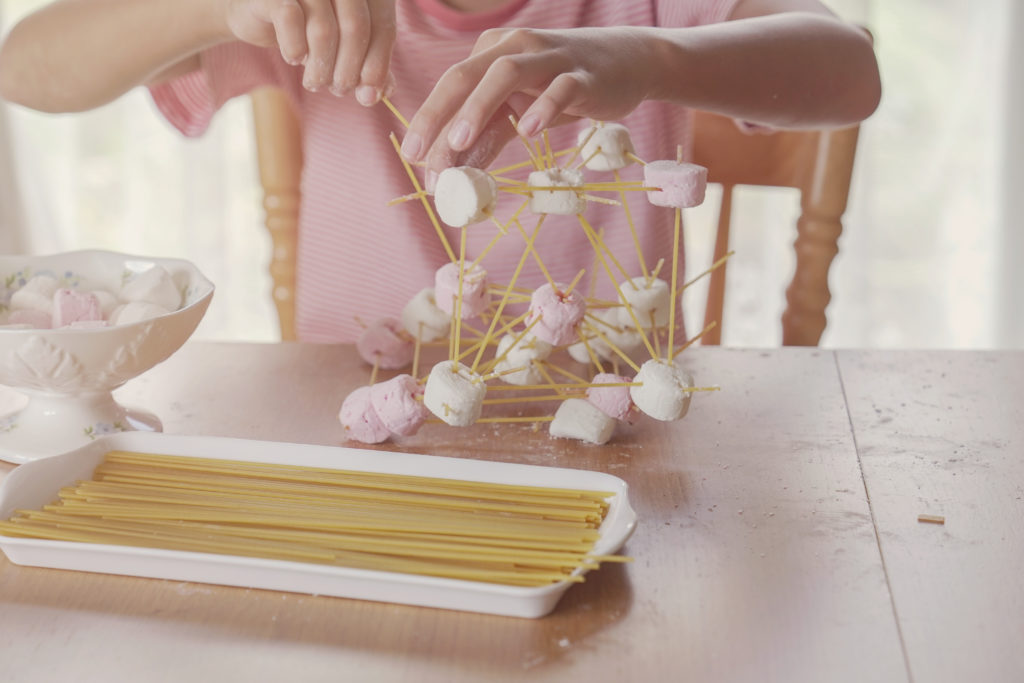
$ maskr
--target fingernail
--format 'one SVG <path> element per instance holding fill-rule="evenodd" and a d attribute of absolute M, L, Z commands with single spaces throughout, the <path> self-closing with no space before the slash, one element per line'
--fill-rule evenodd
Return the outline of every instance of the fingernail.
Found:
<path fill-rule="evenodd" d="M 449 131 L 448 140 L 449 145 L 454 149 L 461 150 L 469 140 L 470 132 L 470 127 L 468 122 L 464 120 L 458 120 Z"/>
<path fill-rule="evenodd" d="M 380 96 L 380 92 L 376 87 L 365 85 L 363 85 L 356 88 L 355 93 L 356 100 L 362 105 L 368 107 L 375 105 L 379 100 Z"/>
<path fill-rule="evenodd" d="M 418 161 L 422 153 L 423 145 L 423 140 L 421 136 L 414 132 L 410 131 L 406 134 L 401 147 L 402 155 L 409 161 Z"/>
<path fill-rule="evenodd" d="M 426 171 L 425 184 L 425 190 L 432 193 L 435 189 L 438 176 L 438 172 L 431 170 Z"/>
<path fill-rule="evenodd" d="M 527 137 L 532 137 L 538 133 L 540 125 L 540 120 L 538 116 L 531 113 L 523 117 L 518 124 L 518 132 Z"/>

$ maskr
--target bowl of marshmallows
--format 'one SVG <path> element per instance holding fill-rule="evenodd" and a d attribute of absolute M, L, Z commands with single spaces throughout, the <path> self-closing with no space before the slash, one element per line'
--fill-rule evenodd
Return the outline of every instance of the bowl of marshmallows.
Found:
<path fill-rule="evenodd" d="M 193 264 L 184 260 L 130 255 L 105 251 L 80 251 L 43 256 L 0 256 L 0 383 L 6 391 L 0 399 L 0 459 L 18 463 L 64 452 L 107 433 L 140 429 L 160 430 L 160 422 L 155 416 L 123 407 L 112 398 L 111 391 L 169 357 L 190 337 L 206 312 L 215 287 Z"/>

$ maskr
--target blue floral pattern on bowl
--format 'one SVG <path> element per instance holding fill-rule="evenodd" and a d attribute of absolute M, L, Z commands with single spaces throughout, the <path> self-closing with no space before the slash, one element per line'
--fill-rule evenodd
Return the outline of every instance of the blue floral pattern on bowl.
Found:
<path fill-rule="evenodd" d="M 58 281 L 58 287 L 76 289 L 81 285 L 82 276 L 75 272 L 67 270 L 60 274 L 50 269 L 44 269 L 34 270 L 29 266 L 18 271 L 2 276 L 3 289 L 0 293 L 0 313 L 9 310 L 11 295 L 25 285 L 28 281 L 37 276 L 49 276 Z"/>
<path fill-rule="evenodd" d="M 83 432 L 91 441 L 100 436 L 121 432 L 128 431 L 130 429 L 117 420 L 116 422 L 110 423 L 98 422 L 93 425 L 85 427 Z"/>
<path fill-rule="evenodd" d="M 15 413 L 0 418 L 0 433 L 7 433 L 18 427 L 18 420 L 19 414 Z"/>

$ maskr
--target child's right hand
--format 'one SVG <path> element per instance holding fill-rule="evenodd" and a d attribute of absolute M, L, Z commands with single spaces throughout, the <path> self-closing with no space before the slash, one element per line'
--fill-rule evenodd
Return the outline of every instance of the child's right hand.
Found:
<path fill-rule="evenodd" d="M 312 91 L 327 87 L 333 94 L 342 96 L 354 91 L 357 100 L 366 107 L 374 104 L 392 88 L 390 61 L 396 35 L 395 0 L 226 0 L 226 20 L 233 35 L 241 41 L 264 47 L 277 46 L 284 60 L 293 65 L 304 65 L 303 86 Z"/>

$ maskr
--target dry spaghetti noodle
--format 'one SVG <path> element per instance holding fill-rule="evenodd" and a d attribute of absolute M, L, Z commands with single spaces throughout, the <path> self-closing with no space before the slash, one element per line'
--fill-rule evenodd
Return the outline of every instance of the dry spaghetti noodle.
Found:
<path fill-rule="evenodd" d="M 298 466 L 112 451 L 89 479 L 60 490 L 58 500 L 38 510 L 18 510 L 8 521 L 0 521 L 1 535 L 236 555 L 523 586 L 541 586 L 561 581 L 582 581 L 580 569 L 595 569 L 602 561 L 627 561 L 629 557 L 592 555 L 599 527 L 608 512 L 610 492 L 514 485 Z"/>

